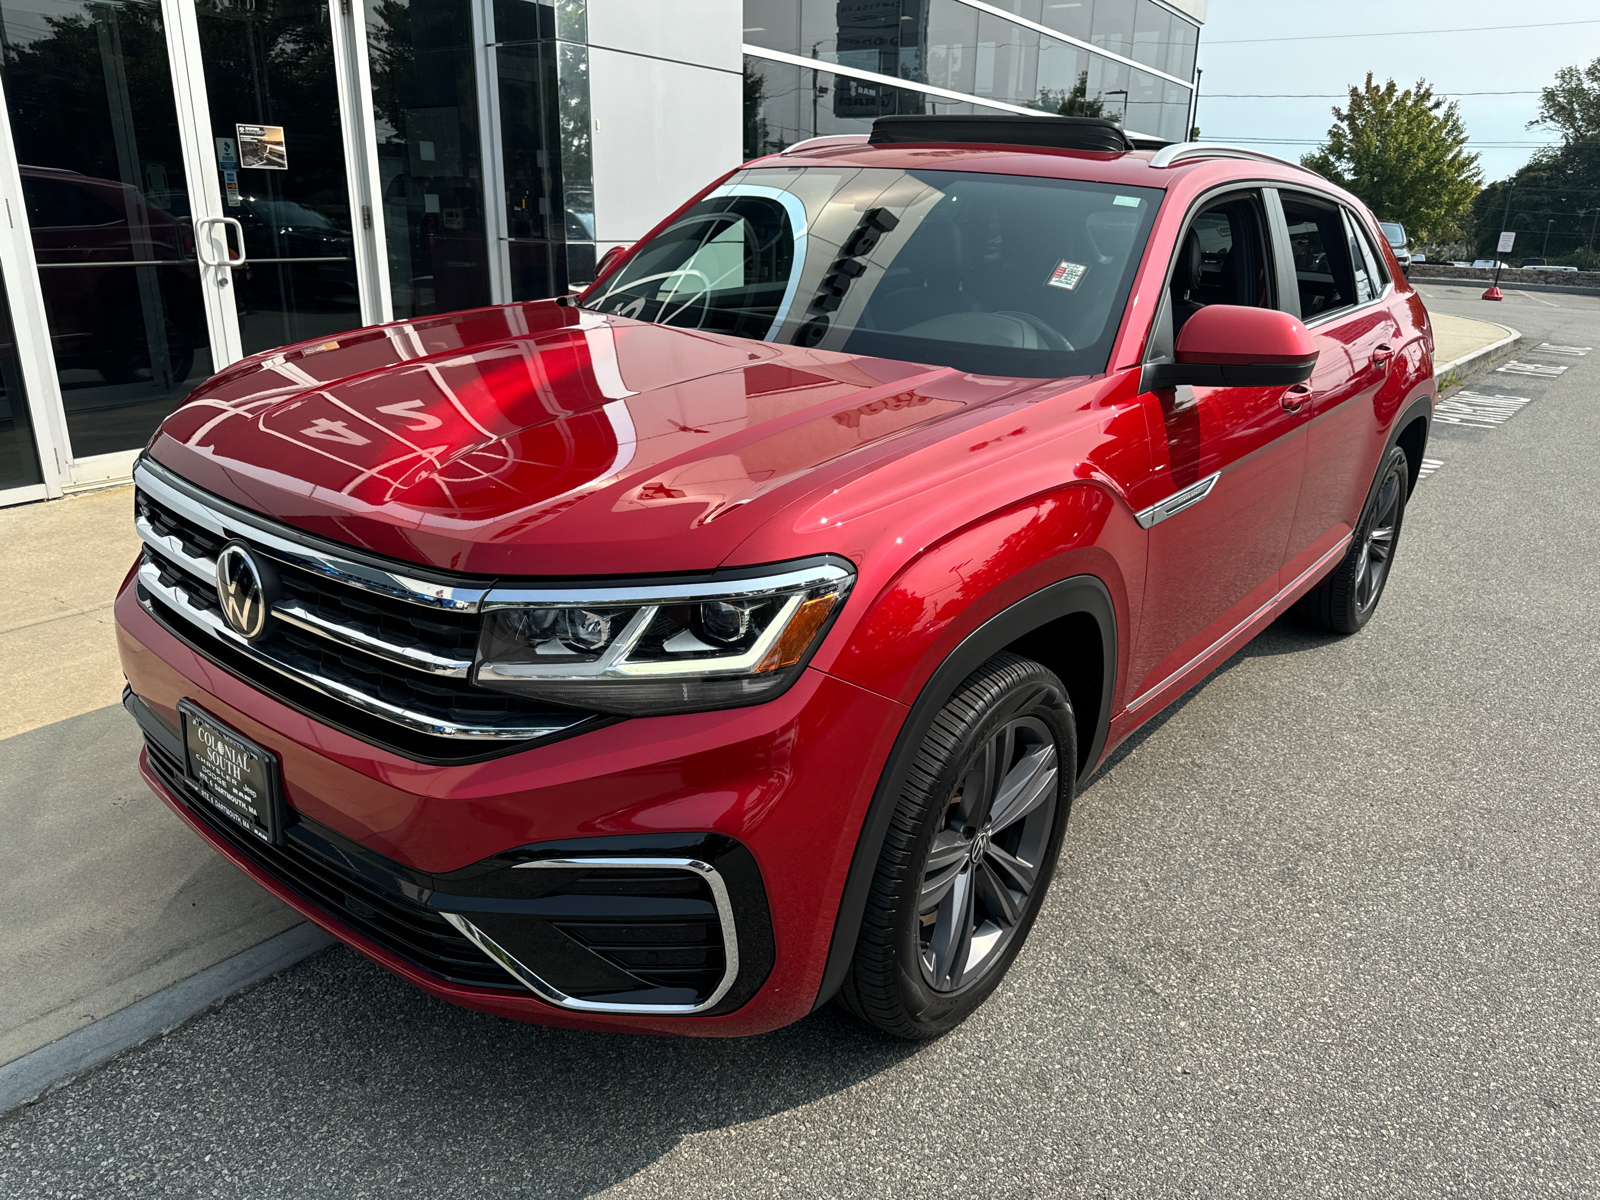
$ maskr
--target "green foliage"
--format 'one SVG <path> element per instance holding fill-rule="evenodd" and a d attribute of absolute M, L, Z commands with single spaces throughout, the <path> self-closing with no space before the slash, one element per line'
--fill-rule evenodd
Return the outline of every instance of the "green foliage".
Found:
<path fill-rule="evenodd" d="M 1555 84 L 1542 89 L 1538 117 L 1528 124 L 1528 128 L 1547 127 L 1558 130 L 1568 145 L 1587 139 L 1600 138 L 1600 56 L 1585 68 L 1567 67 L 1557 72 Z"/>
<path fill-rule="evenodd" d="M 1600 116 L 1600 61 L 1599 57 L 1584 67 L 1570 66 L 1557 71 L 1554 84 L 1541 90 L 1539 117 L 1528 126 L 1556 129 L 1562 139 L 1561 145 L 1536 151 L 1511 179 L 1490 184 L 1475 201 L 1479 257 L 1491 256 L 1499 230 L 1517 231 L 1517 247 L 1509 257 L 1514 262 L 1525 256 L 1542 256 L 1552 262 L 1591 270 L 1600 265 Z"/>
<path fill-rule="evenodd" d="M 1335 118 L 1324 147 L 1302 158 L 1302 164 L 1359 196 L 1380 218 L 1400 221 L 1414 240 L 1442 241 L 1457 235 L 1481 183 L 1477 155 L 1465 151 L 1467 137 L 1455 104 L 1436 96 L 1424 80 L 1401 92 L 1392 79 L 1379 87 L 1369 72 L 1362 87 L 1351 86 L 1346 107 L 1332 109 Z"/>
<path fill-rule="evenodd" d="M 1088 71 L 1081 71 L 1071 90 L 1053 91 L 1042 89 L 1033 107 L 1054 115 L 1096 117 L 1109 119 L 1120 124 L 1121 116 L 1115 112 L 1108 114 L 1105 110 L 1105 101 L 1101 96 L 1088 97 Z"/>

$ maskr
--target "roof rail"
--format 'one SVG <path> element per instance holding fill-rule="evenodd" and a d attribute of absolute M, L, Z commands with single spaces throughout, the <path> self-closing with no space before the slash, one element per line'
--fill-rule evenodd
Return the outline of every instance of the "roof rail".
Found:
<path fill-rule="evenodd" d="M 823 135 L 805 139 L 785 147 L 780 153 L 785 155 L 795 153 L 803 150 L 850 145 L 867 145 L 869 135 L 864 134 Z"/>
<path fill-rule="evenodd" d="M 1229 158 L 1269 162 L 1294 168 L 1321 177 L 1318 173 L 1298 163 L 1244 148 L 1218 143 L 1187 142 L 1167 146 L 1157 151 L 1150 161 L 1150 166 L 1156 168 L 1169 168 L 1188 160 L 1206 158 Z"/>

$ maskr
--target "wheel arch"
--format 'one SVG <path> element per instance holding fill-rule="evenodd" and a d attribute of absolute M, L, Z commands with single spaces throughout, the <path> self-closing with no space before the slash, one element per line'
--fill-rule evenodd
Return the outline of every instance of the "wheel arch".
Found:
<path fill-rule="evenodd" d="M 834 996 L 848 971 L 871 884 L 897 799 L 893 783 L 905 771 L 940 709 L 968 675 L 994 654 L 1007 650 L 1040 662 L 1060 677 L 1072 700 L 1078 745 L 1079 781 L 1097 764 L 1108 734 L 1118 655 L 1115 610 L 1110 589 L 1096 576 L 1083 574 L 1053 583 L 1011 604 L 967 634 L 931 674 L 914 701 L 886 761 L 864 817 L 841 896 L 815 1007 L 819 1007 Z"/>
<path fill-rule="evenodd" d="M 1407 455 L 1409 470 L 1408 495 L 1414 491 L 1419 478 L 1431 425 L 1432 404 L 1431 398 L 1423 397 L 1404 412 L 1395 423 L 1395 431 L 1391 444 L 1399 446 Z"/>

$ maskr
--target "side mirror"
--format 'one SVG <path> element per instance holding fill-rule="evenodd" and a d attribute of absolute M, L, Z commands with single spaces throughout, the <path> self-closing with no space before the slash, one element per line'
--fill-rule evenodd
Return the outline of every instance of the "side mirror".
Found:
<path fill-rule="evenodd" d="M 1304 324 L 1292 315 L 1276 310 L 1219 304 L 1204 307 L 1186 320 L 1175 343 L 1174 362 L 1147 365 L 1143 382 L 1145 390 L 1183 385 L 1264 387 L 1293 385 L 1310 378 L 1319 354 Z"/>
<path fill-rule="evenodd" d="M 597 280 L 604 276 L 607 272 L 626 252 L 629 247 L 619 246 L 612 246 L 600 259 L 596 266 L 594 278 Z"/>

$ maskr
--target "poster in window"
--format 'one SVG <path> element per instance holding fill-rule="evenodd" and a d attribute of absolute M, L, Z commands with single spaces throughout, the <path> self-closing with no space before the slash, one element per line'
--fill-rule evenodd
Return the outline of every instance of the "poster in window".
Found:
<path fill-rule="evenodd" d="M 236 124 L 240 168 L 287 170 L 287 164 L 284 132 L 282 126 L 248 124 Z"/>

